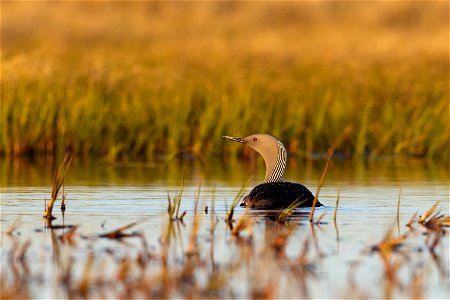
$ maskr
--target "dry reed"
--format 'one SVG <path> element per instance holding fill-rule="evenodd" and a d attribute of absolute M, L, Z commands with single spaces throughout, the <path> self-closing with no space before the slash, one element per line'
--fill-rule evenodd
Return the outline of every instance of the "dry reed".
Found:
<path fill-rule="evenodd" d="M 244 190 L 247 186 L 251 178 L 251 177 L 245 181 L 236 195 L 232 203 L 230 208 L 228 210 L 226 215 L 225 220 L 231 229 L 233 227 L 232 224 L 233 220 L 234 210 L 239 201 L 242 194 Z"/>
<path fill-rule="evenodd" d="M 168 209 L 169 219 L 172 221 L 178 221 L 183 222 L 183 219 L 186 214 L 186 211 L 183 211 L 181 215 L 179 215 L 179 211 L 181 203 L 183 190 L 184 188 L 184 174 L 182 177 L 180 193 L 174 198 L 173 203 L 172 202 L 169 194 L 167 195 L 168 203 Z"/>
<path fill-rule="evenodd" d="M 52 214 L 53 207 L 56 200 L 61 187 L 63 185 L 65 177 L 69 168 L 73 158 L 71 154 L 66 154 L 63 161 L 60 166 L 55 169 L 54 173 L 52 191 L 50 200 L 47 206 L 46 205 L 43 217 L 49 220 L 56 218 Z"/>
<path fill-rule="evenodd" d="M 340 186 L 338 186 L 336 201 L 335 208 L 333 215 L 333 220 L 336 224 L 336 220 L 337 214 L 338 206 L 340 198 Z"/>
<path fill-rule="evenodd" d="M 309 222 L 313 222 L 313 218 L 319 195 L 320 191 L 321 188 L 324 182 L 325 176 L 327 172 L 331 159 L 335 151 L 341 144 L 344 140 L 346 140 L 352 131 L 352 126 L 348 125 L 344 130 L 338 138 L 337 138 L 329 149 L 327 153 L 327 158 L 324 169 L 321 176 L 313 202 L 309 218 Z"/>

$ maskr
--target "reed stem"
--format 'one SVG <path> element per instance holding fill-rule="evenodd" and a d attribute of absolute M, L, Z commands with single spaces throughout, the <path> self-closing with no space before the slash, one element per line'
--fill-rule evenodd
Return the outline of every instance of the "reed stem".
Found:
<path fill-rule="evenodd" d="M 51 197 L 49 202 L 45 209 L 43 217 L 47 219 L 55 219 L 52 215 L 52 211 L 59 192 L 63 183 L 69 167 L 71 163 L 73 158 L 71 154 L 66 154 L 62 163 L 59 168 L 57 167 L 54 172 L 53 180 L 53 184 Z"/>
<path fill-rule="evenodd" d="M 333 217 L 334 222 L 336 222 L 336 218 L 337 214 L 338 206 L 340 198 L 340 186 L 338 186 L 337 195 L 336 201 L 335 208 L 334 212 Z"/>
<path fill-rule="evenodd" d="M 314 198 L 312 208 L 310 214 L 309 221 L 313 223 L 313 219 L 316 203 L 317 205 L 317 200 L 327 172 L 329 165 L 330 162 L 336 148 L 340 146 L 340 145 L 349 135 L 352 131 L 352 126 L 348 125 L 344 130 L 342 134 L 338 137 L 329 149 L 327 153 L 327 160 L 323 171 L 317 189 L 317 191 Z"/>

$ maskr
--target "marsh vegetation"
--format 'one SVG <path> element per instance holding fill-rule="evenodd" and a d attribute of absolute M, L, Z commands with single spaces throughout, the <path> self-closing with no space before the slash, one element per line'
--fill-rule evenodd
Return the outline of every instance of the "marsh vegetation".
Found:
<path fill-rule="evenodd" d="M 0 138 L 1 228 L 1 299 L 73 298 L 449 298 L 449 116 L 448 3 L 444 2 L 225 2 L 1 2 L 1 117 Z M 292 206 L 276 211 L 245 210 L 237 206 L 243 194 L 258 183 L 264 167 L 251 150 L 223 142 L 222 135 L 243 136 L 257 132 L 274 134 L 284 142 L 290 154 L 285 179 L 305 184 L 325 205 L 314 210 Z"/>
<path fill-rule="evenodd" d="M 308 156 L 324 153 L 348 124 L 355 129 L 342 151 L 346 156 L 376 156 L 393 154 L 448 158 L 450 147 L 448 129 L 449 119 L 448 4 L 443 2 L 345 3 L 330 2 L 264 3 L 101 3 L 3 2 L 2 7 L 1 91 L 2 95 L 0 154 L 8 156 L 47 154 L 53 156 L 71 150 L 78 155 L 100 158 L 111 161 L 172 157 L 186 152 L 201 159 L 206 157 L 236 155 L 244 150 L 224 144 L 220 137 L 225 134 L 239 136 L 259 132 L 270 132 L 286 143 L 291 155 Z"/>

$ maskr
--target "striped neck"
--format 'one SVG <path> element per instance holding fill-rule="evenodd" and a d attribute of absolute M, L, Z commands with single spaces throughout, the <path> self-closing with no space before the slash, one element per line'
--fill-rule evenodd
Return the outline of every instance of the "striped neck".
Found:
<path fill-rule="evenodd" d="M 277 141 L 277 149 L 276 160 L 274 157 L 265 159 L 266 167 L 266 172 L 264 182 L 268 183 L 269 182 L 282 182 L 283 180 L 284 172 L 286 165 L 287 156 L 287 152 L 283 144 L 279 141 Z"/>

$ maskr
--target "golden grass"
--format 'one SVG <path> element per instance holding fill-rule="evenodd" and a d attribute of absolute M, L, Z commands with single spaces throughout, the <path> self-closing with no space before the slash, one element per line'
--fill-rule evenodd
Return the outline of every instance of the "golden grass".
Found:
<path fill-rule="evenodd" d="M 197 156 L 234 155 L 244 150 L 225 145 L 219 137 L 224 134 L 245 135 L 257 132 L 270 132 L 286 142 L 290 153 L 305 156 L 318 152 L 324 152 L 349 123 L 356 129 L 342 151 L 356 156 L 396 154 L 448 158 L 449 150 L 448 4 L 444 2 L 383 2 L 359 3 L 355 2 L 225 3 L 172 2 L 94 3 L 84 2 L 65 3 L 39 2 L 2 2 L 1 91 L 2 97 L 0 153 L 4 156 L 63 153 L 70 148 L 77 154 L 114 161 L 121 159 L 151 159 L 162 154 L 171 157 L 187 151 Z"/>

